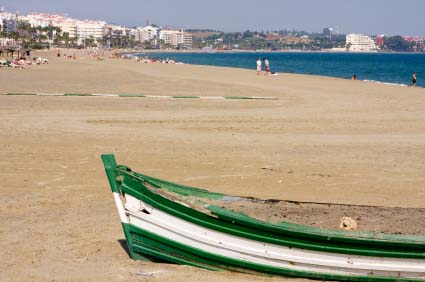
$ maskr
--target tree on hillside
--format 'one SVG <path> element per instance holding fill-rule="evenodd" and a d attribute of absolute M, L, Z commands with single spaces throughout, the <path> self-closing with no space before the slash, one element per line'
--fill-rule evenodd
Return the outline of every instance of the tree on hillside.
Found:
<path fill-rule="evenodd" d="M 251 30 L 248 30 L 242 33 L 242 38 L 245 39 L 251 37 L 252 37 L 256 34 L 255 33 L 250 31 Z"/>
<path fill-rule="evenodd" d="M 384 48 L 390 50 L 398 52 L 408 52 L 412 51 L 412 45 L 403 38 L 404 37 L 398 36 L 394 36 L 390 37 L 385 37 L 384 40 Z"/>

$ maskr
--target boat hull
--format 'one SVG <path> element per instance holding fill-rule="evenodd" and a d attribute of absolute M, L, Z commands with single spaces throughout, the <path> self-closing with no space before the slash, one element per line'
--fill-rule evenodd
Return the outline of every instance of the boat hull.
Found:
<path fill-rule="evenodd" d="M 260 272 L 287 276 L 331 280 L 354 281 L 425 281 L 425 257 L 424 248 L 420 238 L 405 240 L 384 240 L 367 237 L 358 239 L 330 234 L 328 240 L 320 240 L 320 233 L 303 234 L 303 228 L 291 234 L 287 229 L 276 232 L 264 230 L 267 226 L 248 218 L 231 214 L 227 219 L 225 211 L 208 214 L 195 210 L 186 204 L 168 199 L 147 185 L 148 179 L 132 173 L 125 168 L 120 170 L 111 156 L 103 156 L 104 162 L 131 255 L 135 259 L 152 258 L 174 263 L 191 265 L 212 270 L 225 269 L 248 272 Z"/>

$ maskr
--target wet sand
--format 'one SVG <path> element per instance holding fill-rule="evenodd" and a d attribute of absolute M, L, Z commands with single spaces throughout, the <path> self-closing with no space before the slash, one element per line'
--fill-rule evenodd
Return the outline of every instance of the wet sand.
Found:
<path fill-rule="evenodd" d="M 1 257 L 0 275 L 4 281 L 197 281 L 205 280 L 228 281 L 282 281 L 282 278 L 204 271 L 185 266 L 155 264 L 132 261 L 122 246 L 124 236 L 100 158 L 101 153 L 114 153 L 119 163 L 127 165 L 137 171 L 171 181 L 227 194 L 270 199 L 411 208 L 425 208 L 425 90 L 322 77 L 286 74 L 270 77 L 256 76 L 254 71 L 237 69 L 182 65 L 139 64 L 124 60 L 107 59 L 99 62 L 78 53 L 78 60 L 57 60 L 48 54 L 51 63 L 26 70 L 0 68 L 0 93 L 16 92 L 71 93 L 128 93 L 154 95 L 249 96 L 276 96 L 279 100 L 174 100 L 135 98 L 93 97 L 0 96 L 0 175 L 2 182 L 0 193 L 0 239 Z M 419 231 L 425 229 L 425 220 L 413 222 Z"/>

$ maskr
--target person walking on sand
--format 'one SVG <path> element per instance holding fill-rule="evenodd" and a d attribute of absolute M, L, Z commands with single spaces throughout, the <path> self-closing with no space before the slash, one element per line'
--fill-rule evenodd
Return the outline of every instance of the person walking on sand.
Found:
<path fill-rule="evenodd" d="M 270 75 L 270 67 L 269 62 L 267 58 L 264 59 L 265 69 L 265 75 Z"/>
<path fill-rule="evenodd" d="M 258 58 L 257 61 L 256 65 L 257 65 L 256 69 L 257 71 L 257 75 L 260 75 L 261 73 L 262 66 L 262 62 L 261 58 Z"/>
<path fill-rule="evenodd" d="M 413 72 L 412 79 L 412 86 L 415 87 L 416 85 L 416 79 L 417 81 L 416 76 L 416 72 Z"/>

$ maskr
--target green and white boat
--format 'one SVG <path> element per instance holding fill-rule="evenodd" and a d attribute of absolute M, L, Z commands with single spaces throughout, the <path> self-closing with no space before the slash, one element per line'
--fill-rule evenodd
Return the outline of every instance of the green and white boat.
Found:
<path fill-rule="evenodd" d="M 321 229 L 316 227 L 299 225 L 287 222 L 272 223 L 258 219 L 211 204 L 211 200 L 232 201 L 232 197 L 199 189 L 176 184 L 151 177 L 135 172 L 125 166 L 117 165 L 113 155 L 101 155 L 121 221 L 130 254 L 133 259 L 143 259 L 189 265 L 212 270 L 228 269 L 245 272 L 257 272 L 277 275 L 325 280 L 356 281 L 425 281 L 425 237 L 417 235 L 399 235 L 380 233 Z"/>

